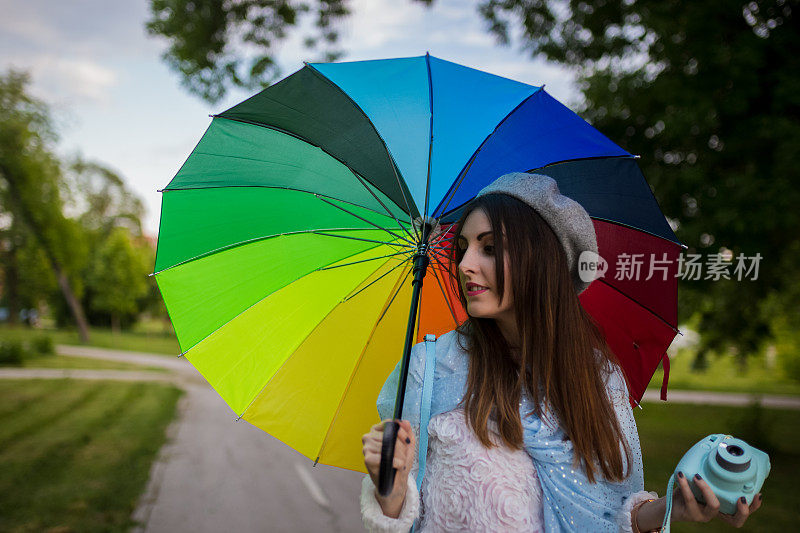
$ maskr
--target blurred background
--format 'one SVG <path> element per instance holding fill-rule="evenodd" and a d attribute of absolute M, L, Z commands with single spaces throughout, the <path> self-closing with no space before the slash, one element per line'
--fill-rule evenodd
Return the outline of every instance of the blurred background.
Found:
<path fill-rule="evenodd" d="M 535 85 L 541 85 L 627 151 L 640 155 L 639 164 L 672 228 L 704 267 L 701 274 L 688 272 L 679 281 L 681 332 L 671 348 L 670 388 L 675 403 L 645 403 L 638 413 L 648 489 L 663 493 L 669 473 L 686 448 L 708 433 L 730 432 L 773 454 L 773 471 L 765 486 L 765 507 L 744 528 L 752 532 L 800 526 L 800 503 L 792 484 L 800 469 L 800 247 L 800 41 L 797 0 L 691 2 L 624 0 L 231 0 L 78 1 L 0 0 L 0 303 L 0 531 L 66 531 L 169 530 L 182 518 L 166 518 L 170 509 L 189 505 L 157 500 L 156 465 L 166 463 L 166 486 L 174 469 L 191 469 L 191 463 L 170 467 L 162 445 L 170 446 L 197 404 L 202 384 L 187 369 L 174 367 L 179 348 L 152 276 L 160 210 L 159 189 L 169 182 L 210 122 L 209 118 L 301 67 L 304 61 L 344 61 L 421 55 L 425 53 Z M 348 531 L 358 526 L 358 478 L 308 466 L 276 441 L 266 454 L 290 454 L 298 497 L 319 514 L 320 527 L 292 514 L 285 505 L 263 512 L 289 514 L 270 526 L 256 520 L 239 530 L 308 530 L 319 527 Z M 681 531 L 726 529 L 714 523 L 674 529 Z M 269 437 L 256 431 L 240 438 L 266 443 Z M 752 269 L 737 277 L 737 257 Z M 232 413 L 216 398 L 222 419 Z M 341 506 L 330 493 L 344 490 Z M 661 387 L 660 370 L 650 386 Z"/>

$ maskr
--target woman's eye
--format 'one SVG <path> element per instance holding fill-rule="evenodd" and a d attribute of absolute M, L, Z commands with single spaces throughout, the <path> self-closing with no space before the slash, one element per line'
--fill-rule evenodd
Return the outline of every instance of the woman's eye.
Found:
<path fill-rule="evenodd" d="M 486 253 L 490 255 L 494 254 L 494 246 L 492 245 L 488 245 L 484 247 L 485 254 Z"/>

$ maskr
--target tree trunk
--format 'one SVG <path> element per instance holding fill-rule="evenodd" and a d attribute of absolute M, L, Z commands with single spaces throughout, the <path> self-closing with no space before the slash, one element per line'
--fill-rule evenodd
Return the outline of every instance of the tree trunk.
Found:
<path fill-rule="evenodd" d="M 119 333 L 120 329 L 120 322 L 118 314 L 115 312 L 111 314 L 111 327 L 112 333 L 113 335 L 117 335 Z"/>
<path fill-rule="evenodd" d="M 75 297 L 68 279 L 66 275 L 61 268 L 59 264 L 51 259 L 52 266 L 56 274 L 58 284 L 76 322 L 78 329 L 80 341 L 85 344 L 89 342 L 89 334 L 88 325 L 81 306 L 79 302 Z"/>
<path fill-rule="evenodd" d="M 8 190 L 16 205 L 17 211 L 23 221 L 29 228 L 42 247 L 50 262 L 51 267 L 55 273 L 58 284 L 74 318 L 77 326 L 80 340 L 84 344 L 89 342 L 89 328 L 81 304 L 74 295 L 68 278 L 57 258 L 57 254 L 48 240 L 43 229 L 38 222 L 30 207 L 23 201 L 12 173 L 6 168 L 0 168 L 0 175 L 4 175 L 8 184 Z"/>
<path fill-rule="evenodd" d="M 19 303 L 19 287 L 17 257 L 17 247 L 14 241 L 13 235 L 8 235 L 9 249 L 4 252 L 5 258 L 5 265 L 3 285 L 3 289 L 6 297 L 8 312 L 8 322 L 11 326 L 18 324 L 20 304 Z"/>

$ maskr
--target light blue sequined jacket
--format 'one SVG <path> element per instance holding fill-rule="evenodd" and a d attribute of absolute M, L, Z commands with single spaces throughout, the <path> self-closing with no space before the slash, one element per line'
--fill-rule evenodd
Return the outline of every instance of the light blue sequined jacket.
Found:
<path fill-rule="evenodd" d="M 542 488 L 543 515 L 546 531 L 604 532 L 619 531 L 621 523 L 630 518 L 623 508 L 631 496 L 642 497 L 643 485 L 643 472 L 639 439 L 621 370 L 608 373 L 606 384 L 622 429 L 630 447 L 632 456 L 630 475 L 622 482 L 599 481 L 590 483 L 581 469 L 574 469 L 572 444 L 554 418 L 547 417 L 543 420 L 535 415 L 524 416 L 533 409 L 527 396 L 523 397 L 520 409 L 525 449 L 532 459 Z M 468 355 L 458 344 L 456 331 L 450 331 L 436 341 L 436 364 L 434 374 L 434 386 L 430 417 L 453 410 L 464 396 L 468 366 Z M 412 350 L 402 418 L 409 420 L 415 432 L 419 433 L 421 395 L 425 361 L 425 345 L 420 342 Z M 382 388 L 377 404 L 381 419 L 392 418 L 399 373 L 399 363 Z"/>

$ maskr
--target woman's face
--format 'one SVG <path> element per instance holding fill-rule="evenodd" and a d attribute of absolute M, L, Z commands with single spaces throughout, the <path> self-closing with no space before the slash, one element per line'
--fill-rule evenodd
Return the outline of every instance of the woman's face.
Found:
<path fill-rule="evenodd" d="M 463 255 L 458 267 L 460 285 L 467 302 L 467 312 L 470 316 L 478 318 L 491 318 L 503 321 L 513 321 L 513 299 L 510 288 L 511 278 L 509 268 L 508 254 L 504 253 L 504 288 L 497 287 L 494 248 L 495 238 L 502 238 L 501 234 L 495 235 L 488 217 L 480 207 L 471 212 L 465 220 L 456 244 Z M 501 294 L 505 294 L 501 304 L 500 300 Z"/>

